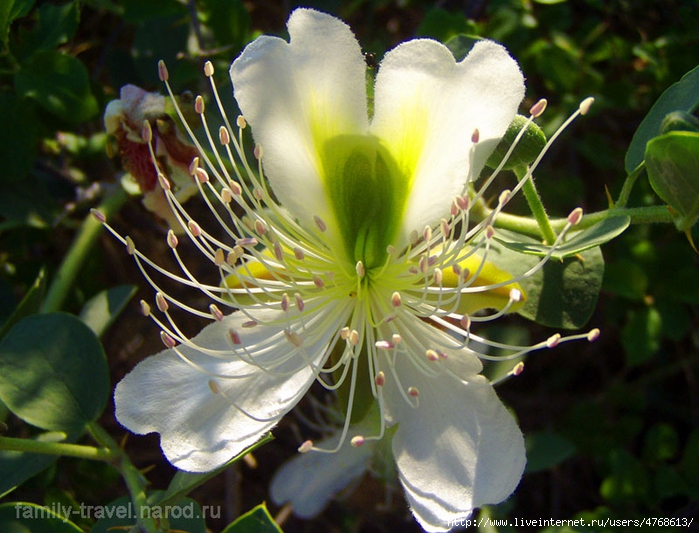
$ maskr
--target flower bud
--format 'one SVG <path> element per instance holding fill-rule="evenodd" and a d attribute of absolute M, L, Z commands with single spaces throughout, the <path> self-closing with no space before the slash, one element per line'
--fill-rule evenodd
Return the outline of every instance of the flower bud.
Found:
<path fill-rule="evenodd" d="M 534 161 L 546 144 L 546 136 L 536 123 L 530 122 L 527 129 L 518 142 L 514 150 L 505 163 L 503 169 L 511 169 L 522 166 L 526 166 Z M 498 145 L 488 159 L 486 165 L 491 168 L 496 168 L 505 156 L 523 127 L 527 124 L 528 119 L 521 115 L 517 115 L 512 122 Z"/>

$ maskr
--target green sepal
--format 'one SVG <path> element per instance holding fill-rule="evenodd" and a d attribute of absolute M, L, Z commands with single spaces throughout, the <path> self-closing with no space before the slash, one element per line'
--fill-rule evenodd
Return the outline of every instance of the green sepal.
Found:
<path fill-rule="evenodd" d="M 699 119 L 690 113 L 683 111 L 675 111 L 666 116 L 662 123 L 661 130 L 661 134 L 665 134 L 674 131 L 685 131 L 699 133 Z"/>

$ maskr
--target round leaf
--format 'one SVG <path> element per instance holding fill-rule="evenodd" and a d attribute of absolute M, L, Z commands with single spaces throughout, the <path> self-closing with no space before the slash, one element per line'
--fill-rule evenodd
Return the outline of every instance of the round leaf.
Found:
<path fill-rule="evenodd" d="M 81 321 L 72 315 L 56 313 L 28 317 L 16 324 L 0 343 L 0 398 L 13 413 L 28 423 L 49 430 L 64 431 L 68 433 L 82 429 L 85 424 L 96 419 L 104 410 L 110 389 L 108 370 L 103 349 L 93 332 Z"/>
<path fill-rule="evenodd" d="M 648 141 L 660 134 L 663 121 L 669 113 L 677 110 L 691 112 L 699 106 L 699 66 L 685 74 L 678 82 L 668 88 L 657 100 L 635 133 L 626 155 L 625 162 L 625 169 L 630 175 L 643 161 Z"/>
<path fill-rule="evenodd" d="M 595 308 L 601 287 L 604 270 L 604 262 L 600 248 L 596 247 L 585 251 L 575 257 L 562 260 L 550 259 L 545 266 L 535 273 L 519 280 L 527 296 L 525 303 L 516 313 L 543 325 L 556 328 L 575 329 L 584 326 L 591 316 Z M 504 246 L 500 245 L 491 249 L 488 259 L 515 276 L 524 274 L 542 259 L 538 256 L 516 252 Z M 496 234 L 497 238 L 511 242 L 515 240 L 514 233 L 499 230 Z M 527 237 L 516 235 L 518 240 L 527 241 Z M 531 238 L 532 245 L 536 242 Z"/>

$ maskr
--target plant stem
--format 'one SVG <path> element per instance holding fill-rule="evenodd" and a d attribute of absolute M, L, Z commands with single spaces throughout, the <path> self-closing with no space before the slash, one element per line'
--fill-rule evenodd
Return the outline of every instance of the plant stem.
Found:
<path fill-rule="evenodd" d="M 141 510 L 148 507 L 148 503 L 145 489 L 147 482 L 130 460 L 128 456 L 107 432 L 101 426 L 93 422 L 88 424 L 87 429 L 91 435 L 95 440 L 115 453 L 119 459 L 117 466 L 126 484 L 133 502 L 138 524 L 143 532 L 156 533 L 159 531 L 158 526 L 154 519 L 150 517 L 150 513 Z"/>
<path fill-rule="evenodd" d="M 83 222 L 79 231 L 58 270 L 52 282 L 42 306 L 42 312 L 48 313 L 60 310 L 86 258 L 91 251 L 100 234 L 102 226 L 92 215 L 88 215 Z M 121 186 L 117 186 L 103 200 L 98 209 L 108 217 L 118 211 L 126 201 L 128 195 Z"/>
<path fill-rule="evenodd" d="M 68 456 L 82 459 L 106 461 L 111 461 L 117 457 L 112 450 L 105 448 L 99 448 L 92 446 L 55 442 L 46 442 L 22 438 L 0 437 L 0 450 L 4 450 L 52 455 Z"/>
<path fill-rule="evenodd" d="M 647 207 L 627 208 L 613 208 L 585 215 L 575 229 L 580 230 L 585 229 L 609 217 L 626 215 L 630 217 L 632 224 L 673 223 L 673 217 L 666 206 L 651 206 Z M 531 218 L 505 213 L 501 213 L 495 218 L 494 227 L 513 231 L 540 239 L 545 238 L 538 222 Z M 560 231 L 567 223 L 567 218 L 550 220 L 550 225 L 554 231 Z M 487 217 L 491 210 L 481 204 L 480 209 L 472 210 L 472 214 L 477 215 L 473 218 L 480 219 Z"/>
<path fill-rule="evenodd" d="M 630 174 L 626 178 L 621 191 L 617 200 L 615 207 L 620 208 L 625 208 L 633 187 L 637 179 L 641 174 L 645 168 L 645 160 Z"/>
<path fill-rule="evenodd" d="M 536 189 L 532 176 L 528 175 L 528 168 L 524 167 L 516 167 L 513 170 L 519 181 L 526 180 L 523 185 L 522 190 L 527 201 L 530 209 L 539 226 L 541 233 L 544 237 L 544 241 L 548 244 L 552 244 L 556 241 L 556 236 L 546 213 L 545 208 Z"/>

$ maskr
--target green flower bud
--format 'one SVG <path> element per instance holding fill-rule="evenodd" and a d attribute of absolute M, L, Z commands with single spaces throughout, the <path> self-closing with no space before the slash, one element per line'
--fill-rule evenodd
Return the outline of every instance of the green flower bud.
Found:
<path fill-rule="evenodd" d="M 668 133 L 674 131 L 678 131 L 699 132 L 699 119 L 693 115 L 684 111 L 675 111 L 668 114 L 663 121 L 661 127 L 661 134 Z"/>
<path fill-rule="evenodd" d="M 510 155 L 503 168 L 510 169 L 527 165 L 533 162 L 544 147 L 547 141 L 544 133 L 538 125 L 532 122 L 528 126 L 525 132 L 518 142 L 512 154 Z M 505 156 L 521 130 L 526 124 L 528 120 L 525 116 L 517 115 L 510 125 L 507 131 L 494 151 L 490 156 L 486 163 L 489 168 L 496 168 Z"/>

